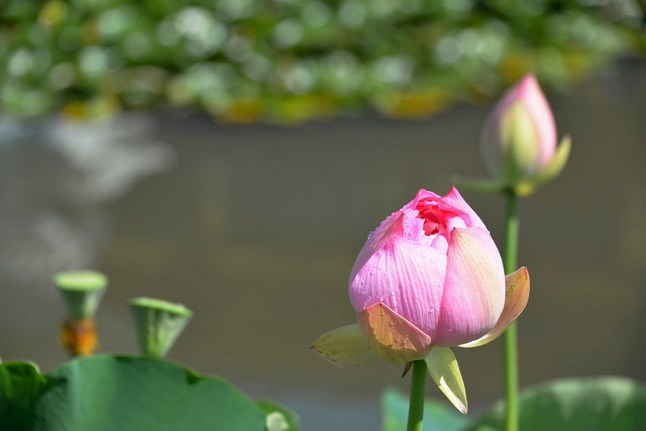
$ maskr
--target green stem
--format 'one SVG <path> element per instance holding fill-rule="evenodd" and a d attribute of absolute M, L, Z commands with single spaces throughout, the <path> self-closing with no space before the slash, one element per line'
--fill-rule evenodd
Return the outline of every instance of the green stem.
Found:
<path fill-rule="evenodd" d="M 422 431 L 423 427 L 423 421 L 425 393 L 425 382 L 427 370 L 426 364 L 424 360 L 418 360 L 413 363 L 412 381 L 411 385 L 409 410 L 407 431 Z"/>
<path fill-rule="evenodd" d="M 517 340 L 517 331 L 516 324 L 514 321 L 507 329 L 504 335 L 504 364 L 505 386 L 506 409 L 505 414 L 505 431 L 518 431 L 519 427 L 518 392 L 518 363 Z M 519 223 L 518 212 L 517 208 L 518 198 L 514 191 L 511 190 L 506 192 L 507 200 L 507 206 L 505 228 L 504 259 L 504 265 L 505 273 L 508 274 L 516 270 L 518 249 Z"/>

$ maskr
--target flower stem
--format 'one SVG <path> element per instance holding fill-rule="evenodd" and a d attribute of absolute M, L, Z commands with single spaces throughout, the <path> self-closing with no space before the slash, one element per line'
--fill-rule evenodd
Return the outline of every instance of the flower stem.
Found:
<path fill-rule="evenodd" d="M 407 431 L 422 431 L 423 427 L 424 401 L 426 376 L 427 368 L 424 360 L 418 360 L 413 363 L 412 379 L 410 395 L 410 401 L 408 419 Z"/>
<path fill-rule="evenodd" d="M 514 321 L 507 329 L 504 335 L 504 364 L 506 408 L 505 413 L 505 431 L 518 431 L 519 427 L 518 392 L 518 363 L 517 340 L 517 331 L 516 324 Z M 519 220 L 517 207 L 518 199 L 516 193 L 512 190 L 506 191 L 507 201 L 505 228 L 504 259 L 504 265 L 505 273 L 508 274 L 516 270 L 517 262 L 519 227 Z"/>

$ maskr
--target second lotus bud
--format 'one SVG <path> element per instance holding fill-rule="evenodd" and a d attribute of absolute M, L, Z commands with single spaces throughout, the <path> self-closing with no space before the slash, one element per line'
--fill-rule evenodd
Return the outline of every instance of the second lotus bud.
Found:
<path fill-rule="evenodd" d="M 504 186 L 514 188 L 520 195 L 529 194 L 539 185 L 552 179 L 558 175 L 566 163 L 569 152 L 569 140 L 566 138 L 557 150 L 557 133 L 551 109 L 534 75 L 527 75 L 515 86 L 507 92 L 488 119 L 481 134 L 481 148 L 484 161 L 489 173 Z"/>

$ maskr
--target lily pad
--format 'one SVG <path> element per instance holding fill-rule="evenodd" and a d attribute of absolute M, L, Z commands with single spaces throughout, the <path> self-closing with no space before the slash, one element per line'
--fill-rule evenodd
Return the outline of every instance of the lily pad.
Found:
<path fill-rule="evenodd" d="M 0 364 L 0 423 L 3 427 L 7 426 L 7 429 L 26 430 L 32 429 L 35 401 L 38 397 L 46 388 L 48 383 L 44 376 L 41 375 L 37 367 L 33 363 L 25 362 L 12 362 Z"/>
<path fill-rule="evenodd" d="M 595 378 L 578 378 L 558 380 L 530 388 L 522 393 L 520 399 L 520 430 L 527 431 L 561 430 L 576 431 L 633 431 L 646 429 L 646 386 L 626 378 L 616 377 L 597 377 Z M 468 430 L 473 431 L 492 431 L 504 429 L 504 403 L 498 402 L 494 408 Z"/>
<path fill-rule="evenodd" d="M 28 431 L 87 431 L 130 430 L 181 431 L 186 430 L 257 431 L 265 429 L 266 415 L 264 411 L 230 384 L 219 378 L 200 374 L 184 367 L 161 360 L 134 357 L 102 355 L 75 359 L 46 375 L 41 375 L 36 367 L 29 363 L 9 363 L 0 365 L 0 423 L 4 428 Z"/>
<path fill-rule="evenodd" d="M 189 369 L 165 361 L 135 357 L 102 355 L 74 360 L 49 374 L 47 378 L 66 382 L 54 386 L 43 393 L 36 405 L 37 430 L 57 431 L 110 430 L 213 430 L 263 430 L 265 423 L 265 415 L 255 404 L 226 382 L 218 378 L 202 375 Z"/>

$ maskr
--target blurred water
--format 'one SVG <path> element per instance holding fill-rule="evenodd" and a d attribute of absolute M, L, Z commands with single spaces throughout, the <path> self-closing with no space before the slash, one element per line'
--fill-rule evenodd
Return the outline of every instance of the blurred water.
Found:
<path fill-rule="evenodd" d="M 0 355 L 4 359 L 32 359 L 48 370 L 67 358 L 55 341 L 63 309 L 48 280 L 54 271 L 88 266 L 105 271 L 112 281 L 98 318 L 104 351 L 136 353 L 135 337 L 126 302 L 132 296 L 151 295 L 185 303 L 197 313 L 169 357 L 204 372 L 221 374 L 256 398 L 270 397 L 289 404 L 301 414 L 306 430 L 352 429 L 371 430 L 378 428 L 378 396 L 386 384 L 408 388 L 399 368 L 377 362 L 349 371 L 330 367 L 307 349 L 310 343 L 323 331 L 354 321 L 346 290 L 349 270 L 369 231 L 423 187 L 445 194 L 453 174 L 477 175 L 484 173 L 476 147 L 478 132 L 490 107 L 459 106 L 425 122 L 406 122 L 358 118 L 286 128 L 267 126 L 220 126 L 201 116 L 172 113 L 126 116 L 106 125 L 74 125 L 50 119 L 32 124 L 0 122 L 0 320 Z M 646 169 L 646 121 L 646 62 L 626 62 L 614 70 L 571 89 L 570 94 L 550 94 L 560 133 L 574 136 L 572 159 L 561 178 L 521 204 L 521 264 L 529 266 L 533 289 L 528 308 L 520 321 L 522 386 L 560 376 L 610 374 L 645 379 L 646 275 Z M 457 352 L 475 412 L 501 395 L 501 342 L 481 348 Z M 501 198 L 462 191 L 500 243 L 503 211 Z"/>

